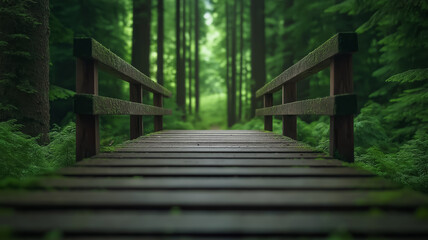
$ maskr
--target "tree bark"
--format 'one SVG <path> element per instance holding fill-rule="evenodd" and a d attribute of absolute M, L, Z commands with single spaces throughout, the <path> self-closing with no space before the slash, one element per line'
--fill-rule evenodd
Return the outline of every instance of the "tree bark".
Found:
<path fill-rule="evenodd" d="M 195 0 L 195 54 L 195 73 L 194 71 L 195 77 L 195 111 L 198 115 L 199 111 L 199 40 L 200 36 L 199 19 L 199 0 Z"/>
<path fill-rule="evenodd" d="M 255 109 L 261 107 L 261 101 L 256 101 L 256 91 L 264 85 L 266 81 L 266 74 L 265 57 L 266 53 L 265 40 L 265 20 L 264 7 L 265 9 L 264 1 L 256 0 L 251 0 L 251 69 L 252 81 L 253 83 L 251 87 L 251 117 L 255 117 Z"/>
<path fill-rule="evenodd" d="M 244 20 L 243 18 L 244 14 L 244 4 L 243 0 L 240 0 L 240 64 L 239 83 L 239 98 L 238 117 L 238 121 L 241 121 L 242 119 L 242 105 L 243 105 L 242 101 L 242 97 L 243 77 L 243 63 L 244 43 L 243 28 Z"/>
<path fill-rule="evenodd" d="M 49 0 L 38 0 L 33 2 L 29 2 L 25 9 L 25 14 L 32 18 L 40 24 L 27 23 L 18 19 L 19 17 L 0 14 L 0 40 L 8 42 L 7 50 L 11 52 L 27 52 L 29 56 L 22 56 L 11 54 L 0 53 L 0 77 L 7 80 L 7 85 L 0 84 L 0 120 L 4 120 L 17 119 L 19 123 L 23 125 L 22 132 L 31 136 L 35 137 L 39 136 L 38 141 L 41 145 L 49 142 L 49 39 L 50 32 L 49 27 Z M 7 35 L 20 34 L 26 35 L 30 39 L 18 39 L 11 41 L 7 41 Z M 7 9 L 22 3 L 13 1 L 11 2 L 2 2 L 1 5 Z"/>
<path fill-rule="evenodd" d="M 227 125 L 230 127 L 232 124 L 231 103 L 231 96 L 230 81 L 229 64 L 230 48 L 229 44 L 230 32 L 229 8 L 229 5 L 227 1 L 225 1 L 226 22 L 226 40 L 225 38 L 226 44 L 226 80 L 227 100 Z"/>
<path fill-rule="evenodd" d="M 176 55 L 176 102 L 179 109 L 182 110 L 184 109 L 182 102 L 182 98 L 181 93 L 182 95 L 181 85 L 182 87 L 181 80 L 182 75 L 181 72 L 181 68 L 182 70 L 181 63 L 182 65 L 181 56 L 181 24 L 180 26 L 181 18 L 181 13 L 180 15 L 181 10 L 180 8 L 181 4 L 181 0 L 177 0 L 176 3 Z"/>
<path fill-rule="evenodd" d="M 158 0 L 157 11 L 158 24 L 157 29 L 157 36 L 158 34 L 157 41 L 157 81 L 160 85 L 164 85 L 164 0 Z"/>
<path fill-rule="evenodd" d="M 231 82 L 231 108 L 230 112 L 231 116 L 231 119 L 229 127 L 236 123 L 236 88 L 237 66 L 236 62 L 237 48 L 237 42 L 236 23 L 236 19 L 237 7 L 236 0 L 234 0 L 233 4 L 232 15 L 232 22 L 231 33 L 232 37 L 231 66 L 232 73 Z"/>
<path fill-rule="evenodd" d="M 151 0 L 134 0 L 133 5 L 133 37 L 132 60 L 132 65 L 140 71 L 149 77 L 150 77 L 150 38 L 151 30 L 150 26 L 151 20 Z"/>
<path fill-rule="evenodd" d="M 192 69 L 192 53 L 191 49 L 192 45 L 192 32 L 193 28 L 192 23 L 192 10 L 191 12 L 192 6 L 192 1 L 190 1 L 188 2 L 189 14 L 189 18 L 188 16 L 189 24 L 189 30 L 188 53 L 188 78 L 188 90 L 189 110 L 189 114 L 192 114 L 192 76 L 193 78 Z"/>

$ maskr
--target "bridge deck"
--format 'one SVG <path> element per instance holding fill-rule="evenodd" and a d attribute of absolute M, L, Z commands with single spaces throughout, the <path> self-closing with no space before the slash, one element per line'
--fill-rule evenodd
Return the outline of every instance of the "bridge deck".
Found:
<path fill-rule="evenodd" d="M 243 238 L 260 239 L 299 238 L 303 236 L 307 239 L 341 235 L 353 235 L 358 238 L 386 236 L 406 239 L 428 235 L 428 197 L 402 188 L 365 171 L 346 167 L 339 161 L 307 148 L 298 142 L 270 133 L 255 131 L 165 131 L 137 139 L 110 153 L 103 153 L 60 171 L 60 176 L 44 177 L 28 191 L 0 192 L 0 208 L 12 208 L 14 211 L 0 211 L 0 227 L 5 231 L 10 228 L 19 236 L 42 236 L 54 229 L 70 239 L 135 239 L 178 239 L 200 239 L 208 237 L 215 239 Z"/>

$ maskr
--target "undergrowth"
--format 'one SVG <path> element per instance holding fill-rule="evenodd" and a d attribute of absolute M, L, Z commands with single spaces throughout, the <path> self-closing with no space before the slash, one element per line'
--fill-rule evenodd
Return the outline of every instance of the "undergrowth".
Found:
<path fill-rule="evenodd" d="M 0 122 L 0 153 L 0 179 L 13 178 L 21 179 L 27 177 L 39 175 L 52 171 L 61 167 L 69 166 L 74 163 L 75 155 L 75 124 L 71 123 L 63 128 L 56 127 L 51 131 L 50 136 L 51 141 L 49 145 L 45 146 L 38 146 L 37 139 L 24 134 L 20 130 L 21 126 L 12 120 L 10 121 Z"/>

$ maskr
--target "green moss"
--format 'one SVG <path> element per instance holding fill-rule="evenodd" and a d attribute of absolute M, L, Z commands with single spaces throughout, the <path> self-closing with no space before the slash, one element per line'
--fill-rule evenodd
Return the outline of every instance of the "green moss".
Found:
<path fill-rule="evenodd" d="M 180 207 L 176 206 L 173 206 L 170 210 L 170 215 L 172 215 L 176 216 L 181 215 L 182 211 Z"/>

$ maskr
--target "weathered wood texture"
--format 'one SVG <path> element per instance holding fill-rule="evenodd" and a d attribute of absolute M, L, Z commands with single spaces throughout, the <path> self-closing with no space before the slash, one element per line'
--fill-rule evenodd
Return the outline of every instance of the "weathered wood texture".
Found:
<path fill-rule="evenodd" d="M 292 66 L 286 70 L 277 77 L 267 84 L 265 85 L 256 92 L 256 96 L 260 97 L 268 93 L 273 93 L 281 89 L 282 85 L 300 80 L 329 66 L 332 57 L 338 54 L 350 53 L 358 51 L 358 42 L 356 33 L 338 33 L 324 43 Z"/>
<path fill-rule="evenodd" d="M 273 120 L 272 115 L 264 115 L 264 130 L 267 131 L 272 131 L 273 129 Z M 265 94 L 264 97 L 264 108 L 272 107 L 273 105 L 273 95 L 271 94 Z M 256 114 L 257 116 L 257 111 Z"/>
<path fill-rule="evenodd" d="M 95 40 L 91 38 L 76 38 L 74 41 L 74 56 L 83 59 L 94 60 L 98 62 L 100 67 L 105 70 L 115 75 L 128 82 L 136 84 L 140 84 L 146 90 L 153 92 L 158 93 L 166 97 L 171 97 L 172 93 L 168 90 L 162 86 L 153 81 L 130 64 L 125 61 L 99 43 Z"/>
<path fill-rule="evenodd" d="M 289 138 L 297 140 L 297 116 L 293 115 L 283 115 L 282 118 L 283 122 L 282 125 L 282 129 L 283 135 L 289 137 Z M 282 87 L 282 104 L 289 104 L 293 102 L 297 101 L 297 84 L 295 83 L 290 83 L 288 84 L 284 84 Z"/>
<path fill-rule="evenodd" d="M 257 91 L 257 97 L 264 96 L 265 100 L 282 87 L 282 105 L 274 106 L 265 104 L 264 108 L 255 110 L 256 115 L 261 116 L 265 116 L 265 130 L 271 130 L 272 121 L 266 121 L 274 115 L 283 115 L 283 135 L 297 140 L 297 115 L 326 115 L 331 116 L 330 125 L 330 155 L 341 159 L 348 162 L 354 162 L 353 115 L 357 109 L 356 98 L 352 93 L 353 89 L 352 74 L 352 53 L 358 51 L 358 41 L 356 33 L 338 33 L 319 47 L 264 86 Z M 295 102 L 297 99 L 297 90 L 296 83 L 301 80 L 310 75 L 318 72 L 329 66 L 330 64 L 330 97 L 306 100 Z"/>
<path fill-rule="evenodd" d="M 144 104 L 133 102 L 117 99 L 105 97 L 86 94 L 76 94 L 74 100 L 75 98 L 75 112 L 79 114 L 90 115 L 168 115 L 173 114 L 171 110 Z"/>
<path fill-rule="evenodd" d="M 76 160 L 81 160 L 87 157 L 93 156 L 99 153 L 100 144 L 99 131 L 99 117 L 95 115 L 87 115 L 76 113 Z M 98 95 L 98 74 L 97 63 L 92 60 L 87 60 L 77 59 L 76 64 L 76 94 L 87 94 Z"/>
<path fill-rule="evenodd" d="M 426 239 L 428 235 L 428 220 L 423 216 L 428 203 L 428 197 L 409 190 L 402 190 L 400 186 L 365 171 L 347 167 L 339 160 L 321 157 L 320 153 L 306 148 L 301 154 L 302 144 L 285 137 L 271 133 L 255 131 L 177 131 L 158 132 L 132 141 L 113 152 L 101 154 L 59 171 L 57 176 L 46 176 L 28 185 L 28 191 L 0 191 L 0 227 L 26 239 L 44 239 L 52 229 L 63 234 L 64 239 L 223 239 L 327 239 L 341 230 L 354 239 L 378 238 L 383 239 Z"/>
<path fill-rule="evenodd" d="M 334 115 L 330 117 L 330 155 L 341 159 L 345 161 L 352 162 L 354 161 L 354 119 L 353 115 L 350 111 L 348 114 L 338 115 Z M 340 54 L 342 55 L 335 56 L 330 67 L 330 96 L 335 96 L 339 94 L 348 94 L 353 92 L 352 63 L 352 54 Z"/>
<path fill-rule="evenodd" d="M 279 105 L 255 110 L 257 116 L 276 115 L 327 115 L 331 116 L 340 115 L 351 115 L 356 113 L 357 109 L 356 96 L 352 94 L 345 94 L 341 95 L 336 95 L 329 97 L 314 99 L 305 100 Z"/>
<path fill-rule="evenodd" d="M 131 115 L 130 118 L 130 140 L 135 139 L 143 135 L 144 132 L 143 119 L 141 115 Z M 130 101 L 133 102 L 138 103 L 142 103 L 143 99 L 143 93 L 141 84 L 136 84 L 130 83 Z"/>

